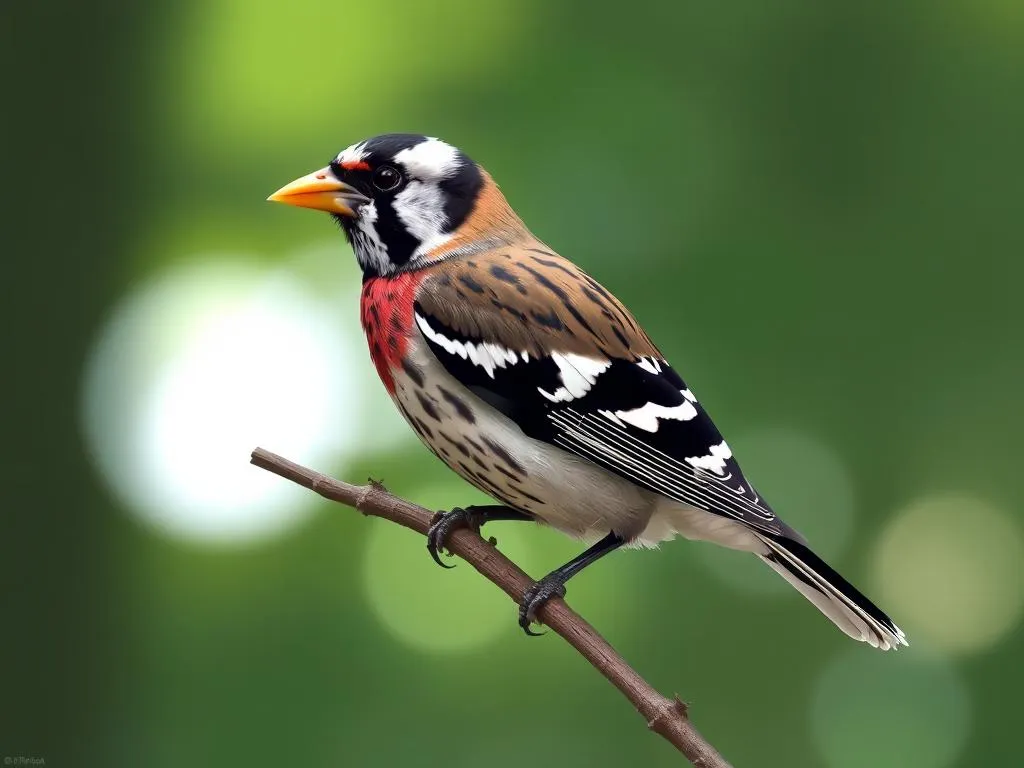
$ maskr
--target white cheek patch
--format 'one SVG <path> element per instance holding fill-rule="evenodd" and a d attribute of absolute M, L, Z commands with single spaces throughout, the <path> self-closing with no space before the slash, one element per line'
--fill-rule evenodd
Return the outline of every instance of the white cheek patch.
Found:
<path fill-rule="evenodd" d="M 732 457 L 731 450 L 725 441 L 717 445 L 710 446 L 709 454 L 705 456 L 695 457 L 688 457 L 684 460 L 695 468 L 710 471 L 721 476 L 725 474 L 726 461 Z"/>
<path fill-rule="evenodd" d="M 602 415 L 617 423 L 626 422 L 637 428 L 652 433 L 657 432 L 661 420 L 689 421 L 697 416 L 697 410 L 688 398 L 678 405 L 674 406 L 665 406 L 650 402 L 639 408 L 626 411 L 601 411 Z"/>
<path fill-rule="evenodd" d="M 460 166 L 458 150 L 446 143 L 436 138 L 431 137 L 412 147 L 403 150 L 395 154 L 394 159 L 403 165 L 410 175 L 421 180 L 430 181 L 440 181 L 455 175 Z"/>
<path fill-rule="evenodd" d="M 452 238 L 451 234 L 446 233 L 448 222 L 444 212 L 444 198 L 441 188 L 435 183 L 412 180 L 395 197 L 392 205 L 397 216 L 409 233 L 421 243 L 414 253 L 415 258 L 431 251 Z"/>
<path fill-rule="evenodd" d="M 450 354 L 457 355 L 463 359 L 467 359 L 473 364 L 483 368 L 493 380 L 496 368 L 504 368 L 508 365 L 515 364 L 519 359 L 519 353 L 497 344 L 486 342 L 475 343 L 468 341 L 464 342 L 448 338 L 432 328 L 427 320 L 417 313 L 415 317 L 418 326 L 423 334 L 431 341 L 441 347 Z"/>
<path fill-rule="evenodd" d="M 558 367 L 563 385 L 552 394 L 538 387 L 538 391 L 547 399 L 553 402 L 566 402 L 582 397 L 589 391 L 596 381 L 597 377 L 611 365 L 611 360 L 591 358 L 571 353 L 566 354 L 552 353 L 551 358 Z"/>
<path fill-rule="evenodd" d="M 364 269 L 368 267 L 379 274 L 387 273 L 390 262 L 388 258 L 388 249 L 379 236 L 375 225 L 378 219 L 378 212 L 375 204 L 371 202 L 361 206 L 355 224 L 351 231 L 353 249 L 360 264 Z"/>

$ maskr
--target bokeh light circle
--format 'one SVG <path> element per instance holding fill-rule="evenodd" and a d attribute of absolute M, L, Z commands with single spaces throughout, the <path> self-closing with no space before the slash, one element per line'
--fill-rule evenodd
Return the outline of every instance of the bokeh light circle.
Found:
<path fill-rule="evenodd" d="M 994 644 L 1014 628 L 1020 620 L 1024 604 L 1024 535 L 1008 513 L 981 499 L 962 494 L 940 494 L 920 498 L 895 515 L 878 540 L 874 568 L 879 597 L 911 637 L 924 638 L 931 647 L 953 653 L 977 652 Z"/>
<path fill-rule="evenodd" d="M 791 428 L 777 427 L 762 429 L 739 435 L 729 443 L 745 474 L 782 519 L 806 536 L 815 551 L 827 560 L 833 560 L 841 554 L 849 542 L 854 526 L 854 488 L 850 475 L 842 460 L 833 449 L 811 436 Z M 702 543 L 697 548 L 700 559 L 718 579 L 734 589 L 755 594 L 785 594 L 793 588 L 751 554 Z"/>
<path fill-rule="evenodd" d="M 445 563 L 458 565 L 453 569 L 441 569 L 429 558 L 423 538 L 389 522 L 375 519 L 367 541 L 363 564 L 363 582 L 370 607 L 390 633 L 408 646 L 428 652 L 459 652 L 483 646 L 502 634 L 517 631 L 515 607 L 498 589 L 462 560 L 443 557 Z M 455 499 L 461 505 L 494 503 L 490 499 L 453 476 L 449 482 L 425 486 L 410 494 L 410 498 L 429 509 L 450 509 Z M 484 536 L 497 535 L 503 550 L 508 542 L 515 542 L 517 550 L 525 547 L 531 525 L 504 524 L 498 532 L 494 523 L 484 530 Z"/>
<path fill-rule="evenodd" d="M 911 655 L 905 652 L 883 654 L 866 647 L 856 646 L 835 657 L 818 679 L 810 715 L 813 737 L 829 768 L 942 768 L 954 764 L 970 733 L 972 709 L 969 692 L 958 670 L 942 659 Z"/>
<path fill-rule="evenodd" d="M 185 539 L 225 543 L 252 541 L 283 530 L 309 514 L 309 494 L 247 464 L 250 450 L 260 444 L 302 462 L 324 467 L 339 454 L 346 441 L 355 441 L 361 415 L 357 392 L 345 372 L 356 361 L 356 340 L 347 336 L 333 306 L 309 294 L 289 273 L 269 273 L 239 259 L 209 257 L 156 277 L 122 300 L 99 333 L 83 378 L 83 426 L 90 453 L 106 481 L 132 512 L 162 532 Z"/>

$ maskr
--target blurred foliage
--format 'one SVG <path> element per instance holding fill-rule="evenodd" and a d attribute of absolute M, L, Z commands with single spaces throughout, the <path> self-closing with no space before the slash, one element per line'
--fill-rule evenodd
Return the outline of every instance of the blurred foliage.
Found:
<path fill-rule="evenodd" d="M 1019 535 L 1021 523 L 1022 319 L 1024 160 L 1024 6 L 1003 0 L 839 4 L 794 0 L 775 2 L 405 2 L 196 0 L 81 4 L 6 3 L 0 12 L 5 108 L 5 439 L 1 755 L 43 756 L 51 766 L 375 765 L 517 766 L 675 765 L 678 761 L 606 683 L 554 637 L 527 641 L 514 624 L 515 608 L 496 590 L 435 569 L 415 535 L 389 531 L 383 547 L 375 524 L 321 502 L 306 522 L 274 540 L 227 550 L 169 538 L 139 523 L 98 476 L 79 428 L 83 367 L 110 307 L 157 272 L 213 252 L 237 253 L 271 267 L 327 237 L 337 240 L 337 269 L 315 279 L 356 285 L 356 265 L 328 221 L 264 205 L 266 194 L 360 138 L 397 129 L 442 136 L 485 164 L 534 232 L 610 286 L 631 306 L 707 406 L 755 480 L 780 462 L 743 460 L 744 434 L 780 427 L 826 445 L 849 479 L 853 521 L 828 556 L 883 604 L 899 587 L 878 581 L 870 556 L 887 521 L 923 494 L 959 493 L 991 505 Z M 738 766 L 885 766 L 1006 765 L 1017 751 L 1013 693 L 1024 686 L 1019 625 L 966 655 L 942 656 L 909 622 L 910 650 L 884 657 L 847 641 L 792 591 L 739 588 L 715 576 L 691 543 L 674 542 L 653 553 L 616 554 L 571 584 L 570 598 L 657 688 L 685 696 L 701 729 Z M 473 493 L 410 442 L 333 468 L 351 479 L 382 475 L 394 490 L 439 507 L 465 503 Z M 489 531 L 537 576 L 571 556 L 577 546 L 550 533 L 498 525 Z M 430 584 L 438 607 L 396 632 L 368 577 L 419 600 Z M 481 642 L 447 644 L 473 616 L 479 610 Z M 787 483 L 768 479 L 775 507 L 786 517 Z M 1016 599 L 1015 587 L 966 597 L 977 601 Z"/>

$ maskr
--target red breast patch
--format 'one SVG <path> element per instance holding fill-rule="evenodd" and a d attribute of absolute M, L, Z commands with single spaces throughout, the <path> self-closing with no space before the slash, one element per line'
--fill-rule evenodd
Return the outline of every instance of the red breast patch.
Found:
<path fill-rule="evenodd" d="M 393 370 L 399 367 L 406 351 L 414 323 L 413 312 L 416 291 L 423 278 L 423 272 L 406 272 L 393 277 L 374 277 L 364 283 L 361 295 L 361 322 L 368 341 L 371 358 L 381 379 L 389 393 L 393 394 L 395 389 Z"/>

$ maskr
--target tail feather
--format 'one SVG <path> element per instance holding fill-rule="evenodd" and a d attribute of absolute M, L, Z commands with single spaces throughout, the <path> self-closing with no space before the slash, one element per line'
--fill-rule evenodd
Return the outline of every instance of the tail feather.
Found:
<path fill-rule="evenodd" d="M 908 645 L 905 635 L 889 617 L 805 545 L 791 539 L 762 534 L 757 534 L 770 551 L 760 556 L 771 568 L 781 575 L 849 636 L 883 650 L 887 650 Z"/>

